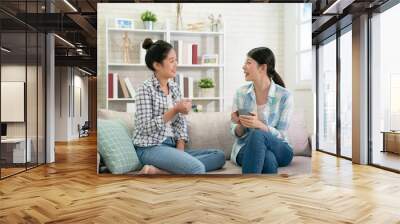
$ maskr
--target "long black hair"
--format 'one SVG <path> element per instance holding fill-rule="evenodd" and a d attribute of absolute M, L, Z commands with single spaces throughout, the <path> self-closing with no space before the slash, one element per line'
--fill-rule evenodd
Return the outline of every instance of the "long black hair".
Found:
<path fill-rule="evenodd" d="M 155 71 L 153 64 L 155 62 L 162 64 L 162 62 L 167 56 L 171 49 L 173 48 L 172 45 L 165 41 L 161 40 L 159 40 L 155 42 L 153 42 L 151 38 L 146 38 L 143 42 L 142 47 L 147 50 L 146 53 L 145 58 L 145 62 L 147 66 L 147 67 L 153 71 Z"/>
<path fill-rule="evenodd" d="M 280 76 L 275 70 L 275 57 L 273 53 L 269 48 L 265 47 L 259 47 L 253 49 L 248 52 L 247 56 L 251 58 L 256 61 L 259 65 L 266 64 L 267 66 L 267 70 L 266 72 L 268 77 L 274 81 L 277 84 L 283 87 L 285 87 L 285 83 L 284 82 Z"/>

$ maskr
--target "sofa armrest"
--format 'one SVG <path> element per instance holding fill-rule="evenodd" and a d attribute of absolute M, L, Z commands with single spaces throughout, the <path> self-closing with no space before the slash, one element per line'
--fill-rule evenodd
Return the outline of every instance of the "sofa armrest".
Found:
<path fill-rule="evenodd" d="M 99 174 L 100 162 L 100 155 L 97 151 L 97 174 Z"/>
<path fill-rule="evenodd" d="M 312 137 L 310 136 L 308 136 L 308 150 L 305 151 L 305 156 L 311 157 L 312 155 Z"/>

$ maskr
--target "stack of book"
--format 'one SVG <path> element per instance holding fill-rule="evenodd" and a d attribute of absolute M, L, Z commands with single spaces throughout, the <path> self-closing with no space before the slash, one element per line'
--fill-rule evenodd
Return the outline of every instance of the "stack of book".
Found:
<path fill-rule="evenodd" d="M 191 99 L 195 96 L 193 95 L 194 89 L 194 81 L 192 77 L 186 77 L 182 74 L 177 74 L 175 78 L 175 81 L 179 87 L 179 88 L 181 92 L 181 96 L 184 98 L 189 98 Z"/>
<path fill-rule="evenodd" d="M 184 40 L 176 40 L 172 41 L 173 48 L 175 49 L 177 56 L 178 64 L 184 65 L 199 64 L 198 56 L 199 46 L 197 43 L 186 43 L 182 41 Z"/>
<path fill-rule="evenodd" d="M 108 76 L 108 98 L 114 99 L 123 98 L 134 98 L 135 96 L 135 91 L 131 82 L 129 78 L 128 77 L 124 78 L 119 76 L 118 73 L 109 73 Z"/>

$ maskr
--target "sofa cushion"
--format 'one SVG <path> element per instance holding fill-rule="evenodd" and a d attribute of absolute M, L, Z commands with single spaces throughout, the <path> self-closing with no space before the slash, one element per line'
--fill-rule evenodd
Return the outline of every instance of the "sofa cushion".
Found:
<path fill-rule="evenodd" d="M 234 141 L 234 137 L 229 133 L 230 127 L 230 113 L 222 112 L 212 112 L 202 113 L 190 113 L 187 117 L 189 141 L 186 148 L 197 149 L 206 149 L 204 148 L 220 149 L 224 151 L 226 159 L 230 158 L 232 147 Z"/>
<path fill-rule="evenodd" d="M 128 135 L 132 138 L 134 130 L 135 124 L 135 120 L 134 113 L 122 112 L 115 111 L 103 109 L 99 109 L 98 112 L 98 119 L 113 120 L 117 120 L 121 122 L 128 131 Z"/>
<path fill-rule="evenodd" d="M 98 150 L 105 164 L 112 174 L 119 174 L 126 173 L 133 170 L 139 169 L 141 165 L 138 158 L 131 138 L 128 133 L 126 129 L 119 121 L 115 120 L 108 120 L 98 119 Z"/>

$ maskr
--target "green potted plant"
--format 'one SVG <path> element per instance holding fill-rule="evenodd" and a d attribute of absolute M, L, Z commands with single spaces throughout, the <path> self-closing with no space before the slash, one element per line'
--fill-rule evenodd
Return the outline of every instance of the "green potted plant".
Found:
<path fill-rule="evenodd" d="M 141 18 L 144 24 L 145 29 L 152 30 L 153 28 L 153 22 L 154 24 L 157 20 L 157 16 L 152 12 L 148 10 L 146 11 L 145 12 L 141 14 Z"/>
<path fill-rule="evenodd" d="M 208 78 L 201 78 L 198 84 L 199 90 L 199 97 L 214 97 L 214 81 L 212 79 Z"/>

